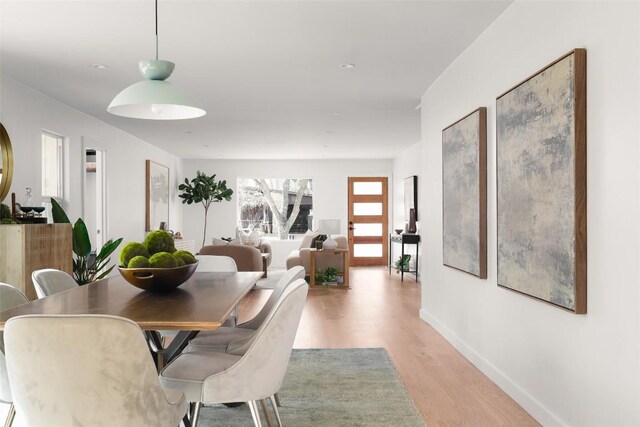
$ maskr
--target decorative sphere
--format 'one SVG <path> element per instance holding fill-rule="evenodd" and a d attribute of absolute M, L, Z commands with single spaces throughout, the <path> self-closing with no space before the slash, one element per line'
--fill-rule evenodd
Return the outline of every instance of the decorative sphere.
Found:
<path fill-rule="evenodd" d="M 129 267 L 129 262 L 135 257 L 140 256 L 148 258 L 150 255 L 147 249 L 143 244 L 136 242 L 130 242 L 125 245 L 120 253 L 120 265 L 125 267 Z"/>
<path fill-rule="evenodd" d="M 147 257 L 138 255 L 132 258 L 129 262 L 127 266 L 129 268 L 149 268 L 151 265 L 149 260 Z"/>
<path fill-rule="evenodd" d="M 151 256 L 149 260 L 150 266 L 153 268 L 174 268 L 178 266 L 176 260 L 170 253 L 164 252 L 158 252 Z"/>
<path fill-rule="evenodd" d="M 154 230 L 149 233 L 145 239 L 144 244 L 149 253 L 149 254 L 153 255 L 160 252 L 167 252 L 170 254 L 175 252 L 175 246 L 173 236 L 169 232 L 162 230 Z"/>
<path fill-rule="evenodd" d="M 179 250 L 173 253 L 173 257 L 179 258 L 183 260 L 185 264 L 193 264 L 197 261 L 196 260 L 195 256 L 189 252 L 185 250 Z"/>

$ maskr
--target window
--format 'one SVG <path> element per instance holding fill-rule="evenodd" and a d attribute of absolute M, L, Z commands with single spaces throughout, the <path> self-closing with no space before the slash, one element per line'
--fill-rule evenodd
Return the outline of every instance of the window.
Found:
<path fill-rule="evenodd" d="M 239 227 L 246 231 L 259 230 L 268 235 L 277 236 L 281 239 L 287 239 L 290 235 L 303 234 L 312 227 L 312 209 L 313 205 L 312 192 L 312 179 L 276 178 L 238 178 L 238 197 Z M 288 220 L 295 215 L 295 219 L 292 223 Z"/>
<path fill-rule="evenodd" d="M 62 153 L 63 147 L 64 137 L 44 131 L 42 133 L 42 194 L 43 198 L 63 198 L 63 157 Z"/>

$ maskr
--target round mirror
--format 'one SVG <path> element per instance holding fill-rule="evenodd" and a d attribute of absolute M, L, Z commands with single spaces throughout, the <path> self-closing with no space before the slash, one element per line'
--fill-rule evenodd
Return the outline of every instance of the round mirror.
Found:
<path fill-rule="evenodd" d="M 7 132 L 3 125 L 0 122 L 0 149 L 1 153 L 0 160 L 0 202 L 2 202 L 9 193 L 11 185 L 13 173 L 13 158 L 11 142 Z"/>

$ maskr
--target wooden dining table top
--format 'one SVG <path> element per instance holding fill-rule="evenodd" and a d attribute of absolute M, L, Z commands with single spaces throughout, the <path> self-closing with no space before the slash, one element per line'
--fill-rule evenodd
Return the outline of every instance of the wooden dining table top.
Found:
<path fill-rule="evenodd" d="M 252 288 L 264 272 L 231 273 L 215 272 L 197 272 L 186 282 L 176 289 L 166 293 L 153 293 L 136 288 L 119 275 L 90 284 L 71 289 L 0 312 L 0 329 L 4 328 L 4 323 L 11 317 L 34 314 L 95 314 L 121 316 L 136 322 L 143 330 L 214 330 L 220 327 L 228 317 L 233 309 Z"/>

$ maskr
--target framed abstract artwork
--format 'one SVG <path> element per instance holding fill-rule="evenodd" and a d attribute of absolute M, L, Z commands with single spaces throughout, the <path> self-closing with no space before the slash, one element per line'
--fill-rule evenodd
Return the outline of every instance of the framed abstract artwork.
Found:
<path fill-rule="evenodd" d="M 485 107 L 481 107 L 444 129 L 442 133 L 442 169 L 443 191 L 443 264 L 471 274 L 483 279 L 487 277 L 487 151 L 487 111 Z"/>
<path fill-rule="evenodd" d="M 167 230 L 169 227 L 169 168 L 165 166 L 150 160 L 146 160 L 146 207 L 145 230 L 149 231 L 161 228 L 161 223 Z"/>
<path fill-rule="evenodd" d="M 586 49 L 575 49 L 552 63 L 498 97 L 496 103 L 497 233 L 497 251 L 498 285 L 527 295 L 579 314 L 586 313 L 587 252 L 586 171 Z"/>

